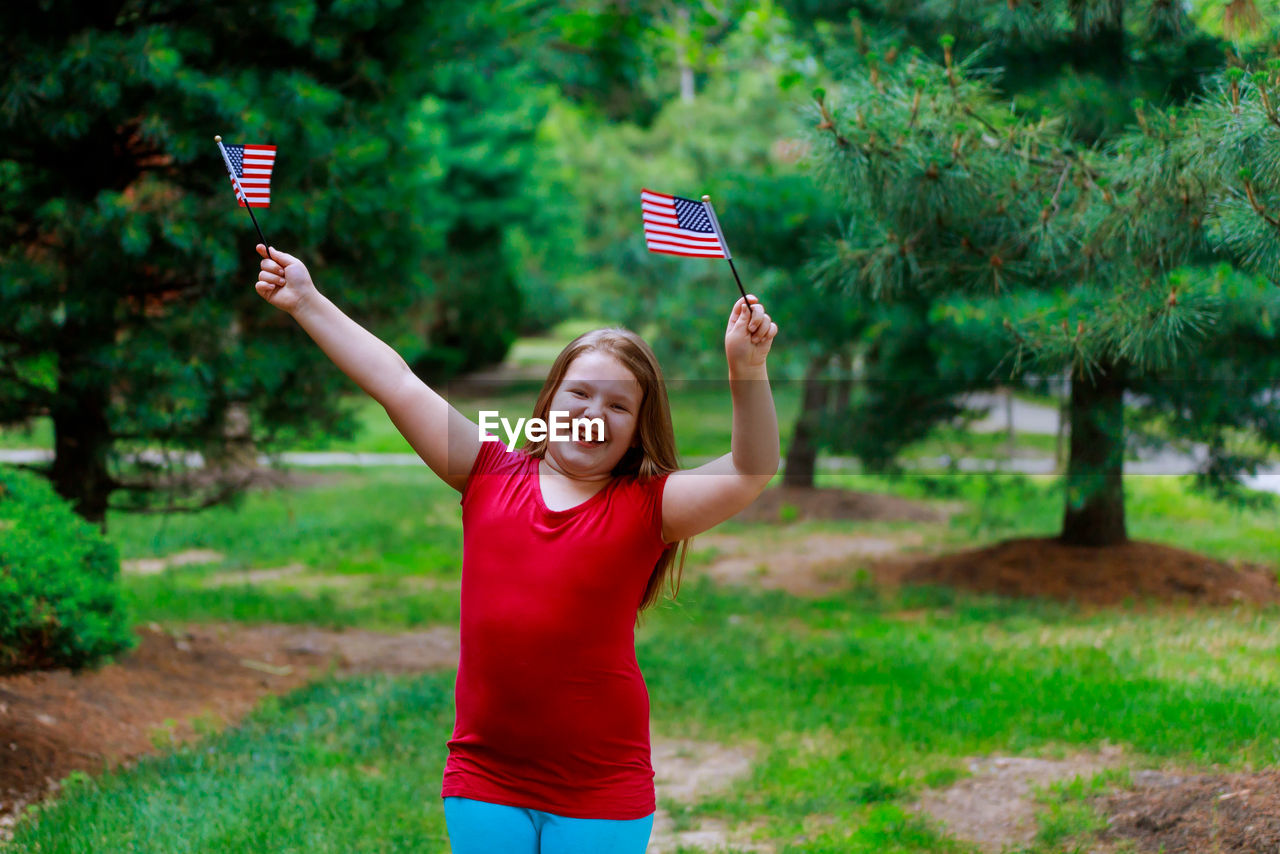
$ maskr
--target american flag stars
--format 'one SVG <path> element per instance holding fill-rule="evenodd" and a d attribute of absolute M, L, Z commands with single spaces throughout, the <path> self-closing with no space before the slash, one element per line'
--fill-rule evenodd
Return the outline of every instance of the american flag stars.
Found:
<path fill-rule="evenodd" d="M 643 189 L 641 194 L 643 223 L 647 247 L 651 252 L 693 257 L 729 258 L 726 245 L 704 202 Z"/>
<path fill-rule="evenodd" d="M 237 188 L 237 196 L 242 207 L 246 205 L 246 196 L 250 207 L 270 207 L 270 180 L 276 155 L 276 146 L 260 145 L 228 145 L 223 146 L 234 178 L 233 186 L 238 182 L 243 194 Z"/>

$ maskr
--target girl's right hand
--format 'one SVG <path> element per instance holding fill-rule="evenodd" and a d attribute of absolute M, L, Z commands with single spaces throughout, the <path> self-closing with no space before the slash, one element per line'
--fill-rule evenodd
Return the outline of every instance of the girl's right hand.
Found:
<path fill-rule="evenodd" d="M 317 292 L 310 275 L 304 264 L 296 258 L 272 247 L 269 253 L 262 243 L 255 246 L 262 259 L 260 265 L 261 269 L 255 287 L 258 293 L 273 306 L 292 314 L 313 294 Z"/>

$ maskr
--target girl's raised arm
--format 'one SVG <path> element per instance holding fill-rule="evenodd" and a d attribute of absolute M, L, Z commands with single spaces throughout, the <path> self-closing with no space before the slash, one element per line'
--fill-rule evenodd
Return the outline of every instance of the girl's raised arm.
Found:
<path fill-rule="evenodd" d="M 316 289 L 304 264 L 293 256 L 258 244 L 256 249 L 263 258 L 255 290 L 272 305 L 290 314 L 339 368 L 385 408 L 393 423 L 429 467 L 443 480 L 460 492 L 464 487 L 481 445 L 477 426 L 421 381 L 410 369 L 405 361 L 389 346 L 355 322 Z"/>
<path fill-rule="evenodd" d="M 733 407 L 731 452 L 699 467 L 672 473 L 665 485 L 662 510 L 662 537 L 667 542 L 675 542 L 701 533 L 737 514 L 757 498 L 776 472 L 780 461 L 780 443 L 776 412 L 766 370 L 766 358 L 778 329 L 753 295 L 735 302 L 729 319 L 725 342 Z"/>

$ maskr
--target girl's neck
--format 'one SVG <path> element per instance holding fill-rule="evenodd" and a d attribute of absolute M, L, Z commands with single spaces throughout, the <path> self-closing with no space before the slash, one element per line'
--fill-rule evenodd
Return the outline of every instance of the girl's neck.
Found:
<path fill-rule="evenodd" d="M 577 478 L 559 471 L 545 459 L 539 460 L 537 486 L 543 505 L 550 511 L 566 511 L 582 505 L 607 487 L 612 478 L 609 474 L 602 477 Z"/>
<path fill-rule="evenodd" d="M 575 475 L 561 470 L 547 455 L 539 459 L 539 473 L 546 476 L 562 478 L 569 482 L 585 487 L 589 486 L 599 486 L 605 484 L 613 478 L 612 472 L 583 476 Z"/>

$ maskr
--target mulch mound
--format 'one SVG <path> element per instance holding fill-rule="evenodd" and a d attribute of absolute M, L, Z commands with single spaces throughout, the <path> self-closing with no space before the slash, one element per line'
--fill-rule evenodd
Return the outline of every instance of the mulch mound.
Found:
<path fill-rule="evenodd" d="M 908 584 L 936 584 L 1013 597 L 1044 597 L 1092 605 L 1115 605 L 1148 601 L 1191 605 L 1272 604 L 1280 602 L 1280 589 L 1275 572 L 1265 567 L 1227 562 L 1164 545 L 1131 541 L 1120 545 L 1096 548 L 1065 545 L 1057 539 L 1021 539 L 1003 542 L 990 547 L 920 560 L 904 570 L 899 579 Z"/>
<path fill-rule="evenodd" d="M 1101 803 L 1111 818 L 1106 838 L 1132 840 L 1140 852 L 1162 852 L 1166 854 L 1199 854 L 1203 852 L 1237 852 L 1244 854 L 1280 851 L 1280 771 L 1270 770 L 1259 773 L 1218 776 L 1200 775 L 1188 777 L 1169 776 L 1155 772 L 1145 772 L 1150 779 L 1143 781 L 1144 772 L 1135 773 L 1136 789 L 1107 797 Z"/>
<path fill-rule="evenodd" d="M 180 631 L 176 636 L 153 626 L 134 629 L 140 638 L 140 647 L 98 670 L 73 674 L 66 669 L 0 677 L 0 838 L 22 807 L 56 791 L 58 781 L 74 770 L 95 774 L 156 751 L 151 736 L 170 718 L 175 724 L 167 738 L 180 744 L 196 737 L 189 719 L 203 714 L 225 725 L 239 721 L 266 694 L 283 694 L 318 676 L 328 662 L 304 650 L 257 648 L 231 634 L 224 638 L 212 630 Z"/>
<path fill-rule="evenodd" d="M 858 492 L 837 488 L 774 487 L 765 491 L 747 508 L 733 518 L 738 521 L 752 522 L 785 523 L 808 520 L 839 520 L 944 522 L 947 516 L 946 510 L 923 503 L 888 495 Z"/>

